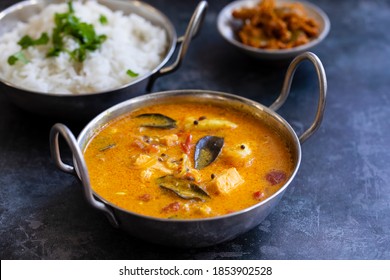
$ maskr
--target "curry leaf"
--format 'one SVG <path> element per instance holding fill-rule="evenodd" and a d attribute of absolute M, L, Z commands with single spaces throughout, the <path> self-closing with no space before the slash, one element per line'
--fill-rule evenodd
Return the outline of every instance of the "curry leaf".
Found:
<path fill-rule="evenodd" d="M 175 128 L 176 126 L 176 120 L 162 114 L 156 113 L 144 113 L 146 114 L 141 114 L 136 116 L 136 118 L 143 120 L 142 121 L 141 127 L 158 128 L 164 129 L 168 129 Z"/>
<path fill-rule="evenodd" d="M 190 180 L 183 179 L 174 177 L 173 175 L 169 175 L 161 177 L 156 179 L 156 182 L 161 188 L 169 190 L 173 192 L 180 197 L 186 199 L 196 199 L 204 201 L 209 197 L 208 193 L 202 188 Z"/>

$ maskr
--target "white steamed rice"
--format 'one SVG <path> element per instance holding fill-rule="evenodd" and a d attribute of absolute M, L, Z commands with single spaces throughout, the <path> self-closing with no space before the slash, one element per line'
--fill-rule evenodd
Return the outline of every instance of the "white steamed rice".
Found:
<path fill-rule="evenodd" d="M 81 65 L 71 60 L 68 54 L 63 52 L 57 57 L 46 58 L 46 54 L 51 44 L 30 47 L 23 52 L 30 62 L 26 64 L 19 62 L 12 66 L 7 63 L 8 58 L 22 49 L 17 43 L 25 34 L 38 39 L 44 31 L 51 36 L 54 25 L 54 13 L 64 13 L 68 11 L 67 3 L 49 5 L 41 13 L 34 16 L 26 23 L 19 23 L 12 31 L 0 36 L 0 75 L 3 80 L 10 82 L 20 87 L 39 92 L 65 94 L 88 93 L 112 89 L 128 83 L 133 79 L 125 73 L 129 69 L 141 76 L 149 72 L 161 63 L 167 47 L 167 36 L 165 31 L 161 28 L 153 25 L 145 19 L 135 14 L 125 15 L 119 11 L 114 12 L 94 1 L 89 1 L 85 3 L 73 1 L 73 5 L 76 15 L 81 21 L 93 24 L 97 35 L 105 34 L 107 38 L 98 50 L 88 53 L 87 58 Z M 99 20 L 102 14 L 108 19 L 107 25 L 102 25 Z"/>

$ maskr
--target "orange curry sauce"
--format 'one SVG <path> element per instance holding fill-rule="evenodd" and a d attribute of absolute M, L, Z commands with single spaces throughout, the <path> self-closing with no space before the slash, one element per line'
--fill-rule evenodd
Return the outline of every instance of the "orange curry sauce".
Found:
<path fill-rule="evenodd" d="M 157 105 L 142 108 L 113 120 L 99 130 L 88 144 L 84 152 L 93 190 L 105 200 L 123 209 L 149 216 L 165 218 L 190 219 L 218 216 L 241 210 L 255 204 L 276 192 L 290 177 L 294 168 L 290 152 L 284 140 L 270 127 L 249 115 L 233 109 L 211 105 L 191 103 Z M 197 140 L 207 135 L 216 136 L 224 140 L 223 146 L 217 158 L 207 166 L 199 170 L 194 168 L 194 156 Z M 200 198 L 184 199 L 174 191 L 161 187 L 158 179 L 165 176 L 197 185 L 207 195 Z M 145 119 L 135 117 L 147 113 L 161 114 L 176 121 L 176 128 L 158 128 L 144 127 Z"/>

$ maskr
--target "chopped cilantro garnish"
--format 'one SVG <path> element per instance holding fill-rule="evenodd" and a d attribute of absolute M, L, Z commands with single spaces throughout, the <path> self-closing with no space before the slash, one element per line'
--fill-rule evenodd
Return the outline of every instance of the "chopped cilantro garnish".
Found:
<path fill-rule="evenodd" d="M 68 4 L 68 7 L 69 13 L 74 13 L 73 3 L 74 2 L 70 1 L 66 4 Z"/>
<path fill-rule="evenodd" d="M 126 72 L 128 76 L 132 77 L 136 77 L 140 74 L 133 72 L 135 71 L 133 71 L 129 69 L 126 71 Z"/>
<path fill-rule="evenodd" d="M 22 49 L 26 49 L 31 46 L 42 45 L 47 44 L 49 40 L 49 37 L 47 33 L 43 33 L 40 38 L 39 38 L 35 40 L 30 37 L 30 36 L 26 35 L 20 39 L 18 43 L 21 47 Z M 22 51 L 20 51 L 8 57 L 8 61 L 7 59 L 8 64 L 13 65 L 18 61 L 20 61 L 25 64 L 29 63 L 29 60 L 27 59 Z"/>
<path fill-rule="evenodd" d="M 47 33 L 43 33 L 40 38 L 39 38 L 35 40 L 30 37 L 31 36 L 26 35 L 20 40 L 19 40 L 18 44 L 23 48 L 21 49 L 26 49 L 31 46 L 42 45 L 44 45 L 48 43 L 49 41 L 49 37 Z"/>
<path fill-rule="evenodd" d="M 68 53 L 72 59 L 78 62 L 83 62 L 87 56 L 87 52 L 97 50 L 103 42 L 107 39 L 107 35 L 97 35 L 93 25 L 85 22 L 82 22 L 75 14 L 72 1 L 68 1 L 68 11 L 65 13 L 56 13 L 54 17 L 55 26 L 52 33 L 51 38 L 52 46 L 47 53 L 47 57 L 57 56 L 62 52 Z M 18 43 L 21 47 L 23 49 L 33 46 L 47 44 L 50 40 L 50 39 L 47 33 L 43 33 L 40 38 L 35 40 L 26 34 Z M 28 62 L 23 53 L 19 52 L 7 58 L 10 65 L 14 65 L 19 60 L 27 64 Z M 78 43 L 78 47 L 72 50 L 67 49 L 65 45 L 65 38 L 70 38 Z M 107 19 L 103 16 L 100 17 L 100 22 L 107 22 Z"/>
<path fill-rule="evenodd" d="M 81 22 L 79 18 L 75 16 L 72 4 L 70 1 L 68 4 L 69 9 L 67 13 L 57 14 L 55 16 L 56 27 L 54 28 L 52 36 L 53 48 L 48 52 L 47 56 L 58 56 L 60 52 L 68 52 L 74 61 L 82 62 L 86 59 L 87 51 L 93 51 L 99 48 L 102 43 L 106 40 L 107 36 L 105 35 L 97 35 L 92 24 Z M 64 48 L 64 37 L 69 37 L 75 40 L 79 46 L 73 50 L 68 50 Z"/>
<path fill-rule="evenodd" d="M 22 63 L 27 64 L 29 62 L 28 59 L 27 59 L 22 51 L 20 51 L 12 55 L 8 58 L 8 62 L 10 65 L 14 65 L 17 61 L 21 61 Z"/>
<path fill-rule="evenodd" d="M 103 15 L 100 15 L 99 20 L 102 25 L 107 25 L 108 23 L 107 17 Z"/>

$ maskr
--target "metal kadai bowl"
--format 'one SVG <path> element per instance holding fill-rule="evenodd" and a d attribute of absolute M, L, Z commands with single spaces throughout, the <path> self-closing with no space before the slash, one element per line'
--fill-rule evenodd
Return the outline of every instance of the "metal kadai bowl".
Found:
<path fill-rule="evenodd" d="M 221 35 L 226 41 L 239 50 L 253 57 L 254 58 L 266 60 L 280 60 L 293 58 L 299 54 L 310 50 L 322 42 L 327 36 L 331 27 L 330 21 L 326 13 L 319 7 L 310 2 L 304 1 L 276 0 L 274 4 L 278 5 L 291 4 L 293 3 L 302 5 L 303 8 L 309 17 L 315 20 L 318 24 L 319 33 L 317 37 L 305 44 L 296 47 L 284 49 L 265 49 L 257 48 L 243 44 L 239 39 L 237 34 L 241 25 L 240 20 L 235 19 L 232 15 L 232 11 L 245 7 L 253 7 L 259 3 L 259 0 L 236 0 L 225 6 L 218 15 L 217 24 L 218 30 Z"/>
<path fill-rule="evenodd" d="M 269 107 L 239 96 L 227 93 L 204 90 L 178 90 L 161 92 L 140 96 L 121 103 L 108 109 L 97 116 L 83 129 L 77 139 L 65 125 L 57 123 L 52 128 L 50 135 L 50 142 L 52 158 L 59 169 L 67 173 L 73 174 L 82 184 L 86 199 L 90 205 L 105 214 L 113 226 L 124 230 L 134 236 L 151 242 L 170 246 L 185 247 L 203 247 L 213 245 L 230 240 L 246 232 L 260 224 L 278 203 L 297 173 L 301 160 L 301 144 L 307 140 L 318 128 L 322 120 L 326 101 L 327 82 L 325 72 L 321 62 L 315 54 L 307 52 L 298 56 L 293 60 L 288 68 L 280 95 L 274 103 Z M 100 128 L 117 117 L 147 105 L 170 103 L 185 101 L 227 105 L 248 113 L 271 126 L 275 130 L 284 138 L 292 153 L 294 168 L 292 175 L 280 189 L 269 198 L 243 210 L 217 217 L 189 220 L 156 218 L 135 213 L 120 208 L 96 194 L 91 188 L 89 175 L 83 156 L 83 151 L 89 141 Z M 279 108 L 283 105 L 290 92 L 290 86 L 297 66 L 304 60 L 309 60 L 314 64 L 319 84 L 319 99 L 314 120 L 307 130 L 298 137 L 288 122 L 275 112 Z M 59 139 L 60 135 L 65 139 L 73 154 L 73 166 L 63 163 L 60 154 Z"/>
<path fill-rule="evenodd" d="M 107 7 L 113 11 L 121 11 L 125 14 L 135 13 L 149 21 L 154 25 L 160 27 L 166 31 L 168 41 L 165 53 L 159 65 L 148 73 L 137 78 L 129 83 L 119 87 L 99 92 L 72 94 L 61 94 L 40 92 L 27 89 L 3 79 L 0 76 L 0 89 L 5 93 L 9 100 L 24 110 L 38 114 L 63 119 L 89 119 L 106 109 L 120 102 L 139 95 L 144 94 L 150 91 L 156 79 L 164 75 L 169 74 L 178 69 L 185 56 L 192 39 L 199 31 L 206 13 L 208 5 L 206 1 L 199 2 L 189 22 L 184 35 L 179 37 L 177 36 L 175 28 L 169 19 L 161 12 L 155 8 L 141 1 L 101 0 L 96 0 L 98 3 Z M 25 22 L 32 16 L 43 10 L 47 5 L 55 3 L 62 3 L 65 1 L 59 0 L 26 0 L 18 3 L 0 12 L 0 35 L 12 30 L 19 22 Z M 176 49 L 177 56 L 171 64 L 167 65 L 168 62 L 172 57 Z"/>

